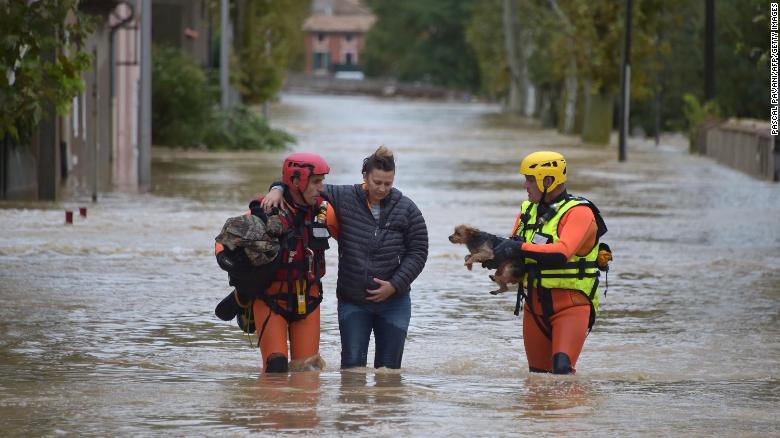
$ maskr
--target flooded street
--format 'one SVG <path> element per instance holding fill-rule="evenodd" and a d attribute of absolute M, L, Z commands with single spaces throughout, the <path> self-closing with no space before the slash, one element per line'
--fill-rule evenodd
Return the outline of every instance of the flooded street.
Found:
<path fill-rule="evenodd" d="M 213 308 L 228 291 L 227 276 L 213 260 L 213 241 L 226 219 L 245 211 L 248 201 L 277 178 L 284 153 L 211 153 L 157 150 L 152 161 L 153 193 L 145 195 L 106 193 L 95 206 L 85 197 L 54 203 L 0 203 L 0 410 L 4 435 L 193 436 L 273 434 L 373 436 L 499 436 L 544 434 L 566 436 L 779 436 L 780 430 L 780 185 L 759 181 L 671 145 L 631 144 L 627 163 L 617 163 L 617 150 L 574 147 L 575 139 L 544 130 L 513 127 L 493 105 L 377 100 L 366 97 L 286 96 L 272 108 L 273 124 L 299 137 L 294 150 L 319 152 L 333 168 L 326 182 L 340 184 L 359 183 L 362 159 L 383 143 L 396 153 L 396 187 L 414 200 L 427 220 L 431 250 L 425 270 L 413 285 L 411 323 L 401 374 L 374 370 L 338 371 L 340 346 L 336 312 L 336 249 L 329 250 L 322 318 L 321 352 L 328 365 L 323 372 L 261 377 L 259 352 L 235 325 L 216 319 Z M 569 161 L 569 192 L 587 197 L 599 206 L 610 230 L 604 238 L 615 253 L 599 317 L 579 359 L 577 376 L 529 375 L 523 350 L 521 319 L 513 315 L 515 294 L 489 295 L 493 287 L 484 270 L 467 271 L 461 264 L 466 249 L 446 241 L 454 226 L 464 221 L 498 234 L 509 234 L 525 193 L 517 169 L 523 155 L 540 148 L 561 151 Z M 75 217 L 74 226 L 65 226 L 63 209 L 88 205 L 88 218 Z"/>

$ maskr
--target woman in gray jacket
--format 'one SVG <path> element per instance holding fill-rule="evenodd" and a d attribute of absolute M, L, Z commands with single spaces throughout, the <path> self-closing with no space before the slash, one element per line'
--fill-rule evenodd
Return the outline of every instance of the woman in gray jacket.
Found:
<path fill-rule="evenodd" d="M 325 193 L 334 209 L 338 226 L 339 260 L 337 287 L 339 328 L 342 342 L 341 368 L 366 367 L 369 340 L 373 330 L 375 341 L 374 367 L 400 368 L 411 313 L 410 286 L 423 269 L 428 256 L 428 240 L 427 229 L 423 216 L 413 201 L 394 188 L 395 164 L 392 152 L 382 146 L 364 160 L 362 171 L 364 183 L 352 185 L 325 185 Z M 263 202 L 269 207 L 281 197 L 279 191 L 272 190 Z"/>

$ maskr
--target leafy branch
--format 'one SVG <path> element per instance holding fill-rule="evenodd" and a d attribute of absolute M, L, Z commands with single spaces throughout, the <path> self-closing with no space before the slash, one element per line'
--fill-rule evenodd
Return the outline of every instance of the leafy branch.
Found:
<path fill-rule="evenodd" d="M 61 115 L 68 112 L 73 98 L 85 88 L 80 74 L 90 66 L 91 56 L 81 49 L 81 44 L 93 28 L 92 20 L 77 10 L 77 0 L 40 0 L 31 2 L 24 0 L 8 0 L 0 9 L 0 27 L 3 31 L 0 41 L 0 100 L 0 139 L 8 135 L 22 143 L 28 140 L 43 116 L 48 105 L 53 104 Z"/>

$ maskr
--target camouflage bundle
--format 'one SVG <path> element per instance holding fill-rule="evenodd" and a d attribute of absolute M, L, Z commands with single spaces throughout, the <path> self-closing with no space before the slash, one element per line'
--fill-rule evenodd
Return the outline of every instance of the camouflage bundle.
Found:
<path fill-rule="evenodd" d="M 227 220 L 220 233 L 215 240 L 231 251 L 242 248 L 252 266 L 261 266 L 269 263 L 276 258 L 280 249 L 279 239 L 283 230 L 283 225 L 278 215 L 270 215 L 265 223 L 260 217 L 253 215 L 244 215 L 236 217 L 232 217 Z"/>

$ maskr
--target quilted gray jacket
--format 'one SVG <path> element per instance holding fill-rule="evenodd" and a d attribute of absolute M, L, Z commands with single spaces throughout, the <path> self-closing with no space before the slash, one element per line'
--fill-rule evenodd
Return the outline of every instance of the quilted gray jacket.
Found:
<path fill-rule="evenodd" d="M 428 236 L 426 224 L 420 211 L 413 201 L 394 188 L 380 203 L 381 211 L 379 221 L 375 220 L 367 204 L 367 193 L 360 184 L 352 185 L 326 185 L 325 193 L 331 202 L 339 222 L 339 261 L 337 285 L 337 295 L 339 299 L 366 304 L 366 289 L 378 288 L 372 277 L 389 281 L 396 289 L 395 297 L 410 293 L 411 284 L 423 270 L 428 254 Z"/>

